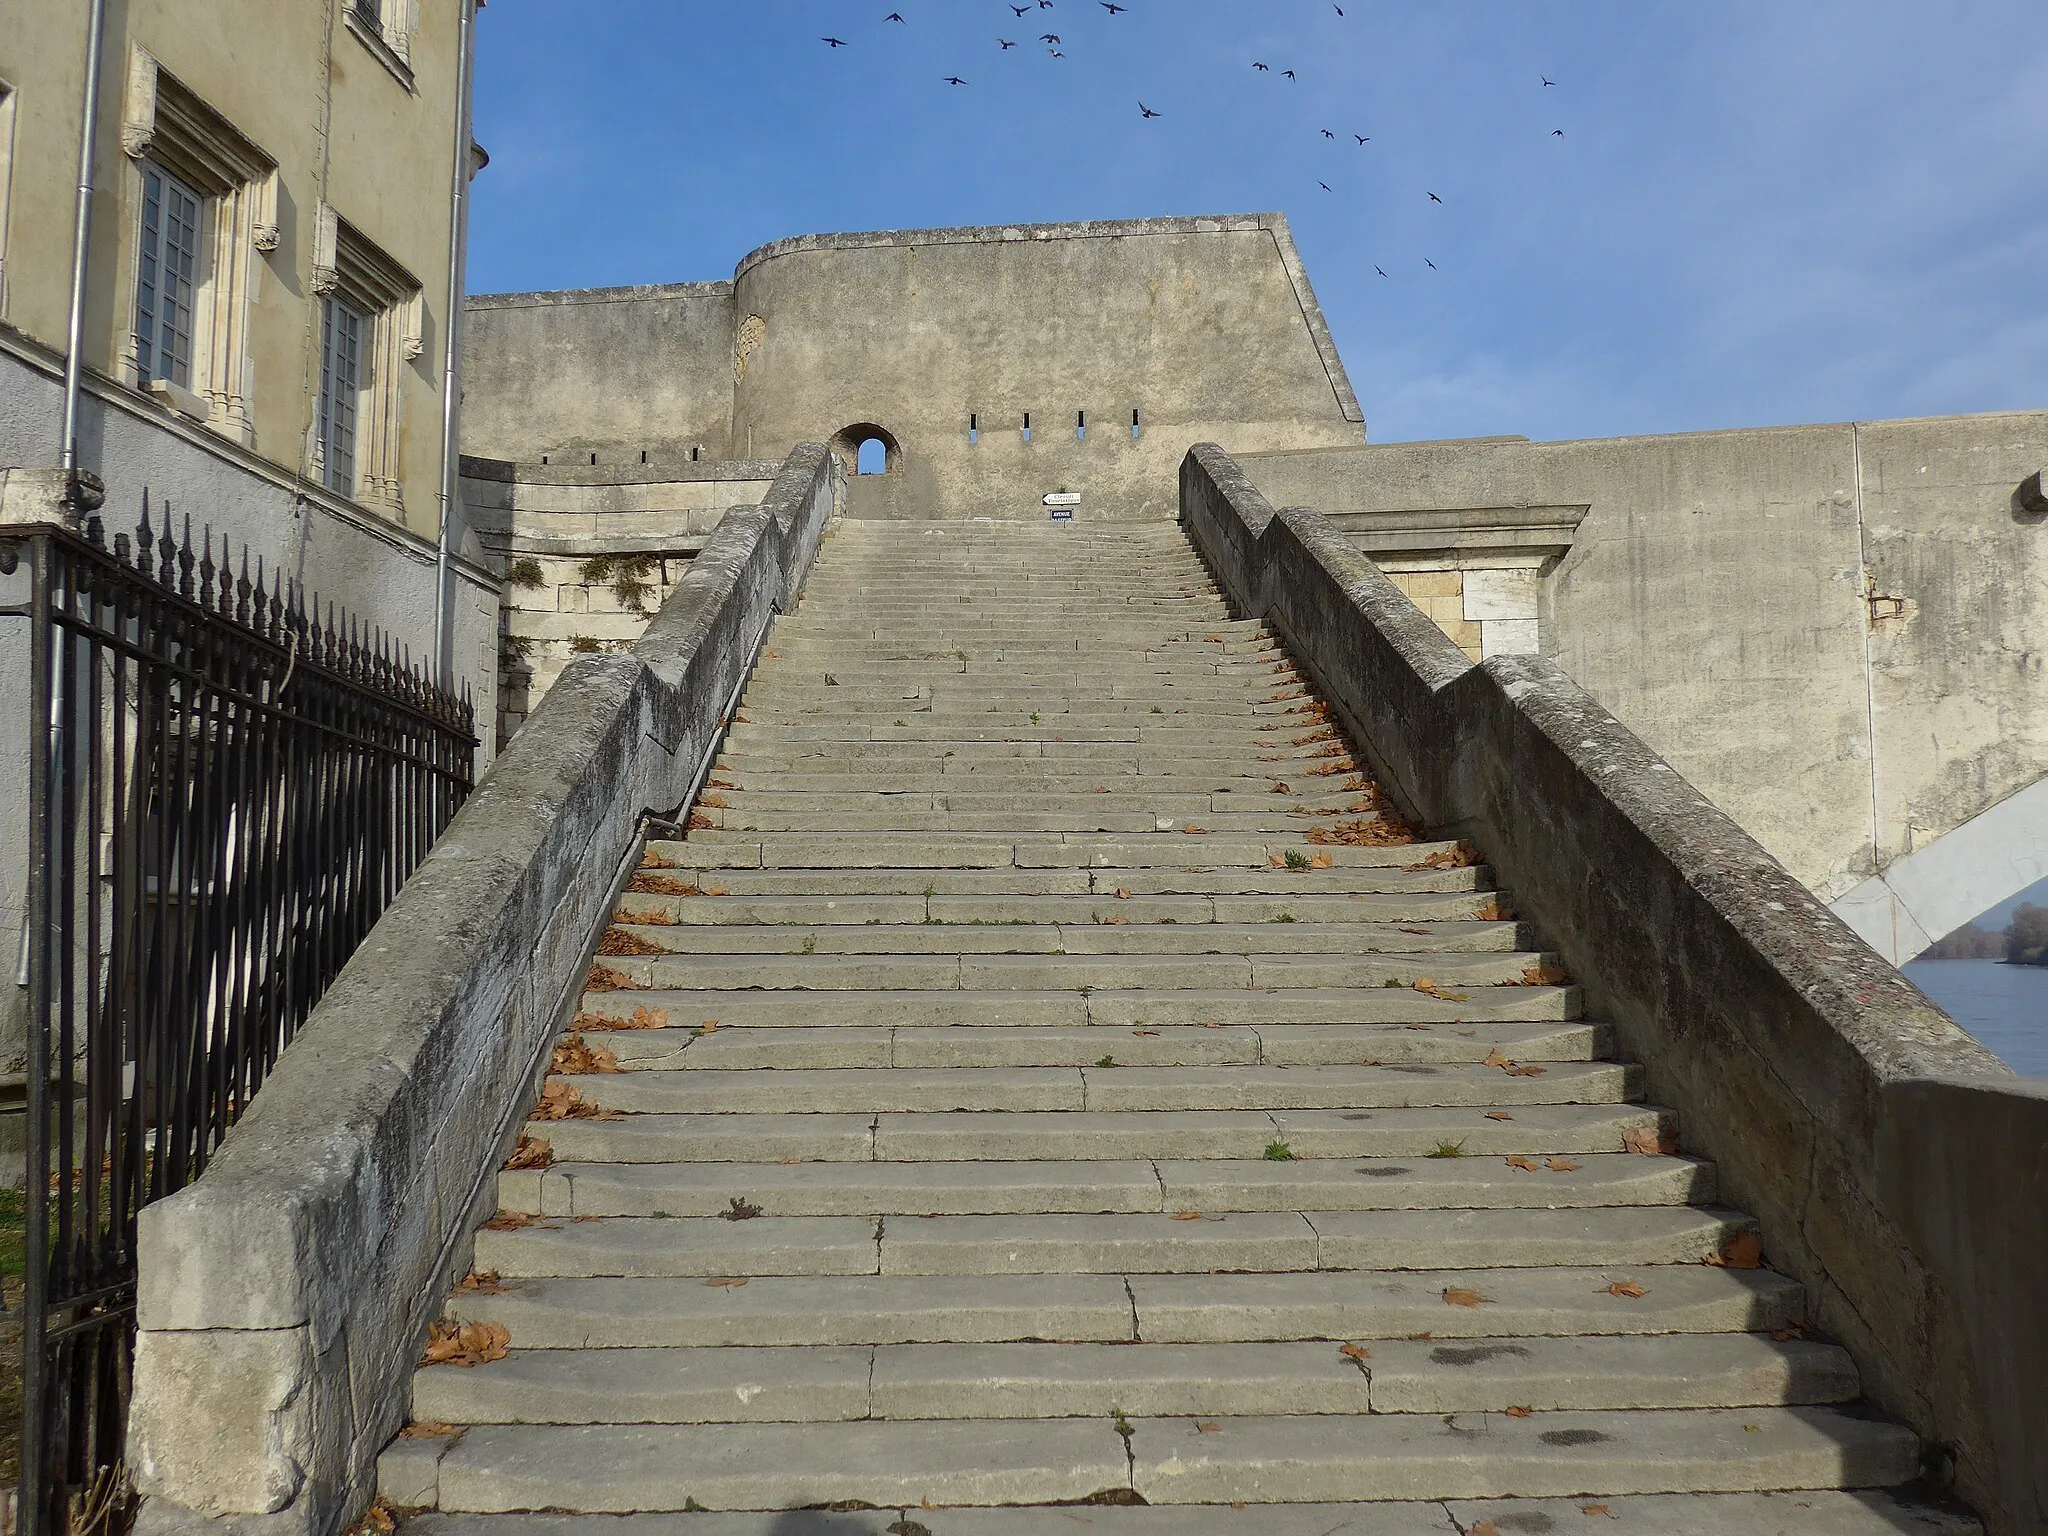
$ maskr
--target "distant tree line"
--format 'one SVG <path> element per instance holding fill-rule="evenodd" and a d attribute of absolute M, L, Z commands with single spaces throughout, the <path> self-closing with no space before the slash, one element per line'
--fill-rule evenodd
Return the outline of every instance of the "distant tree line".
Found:
<path fill-rule="evenodd" d="M 2024 904 L 2017 909 L 2009 926 L 2003 931 L 1995 932 L 1970 924 L 1944 937 L 1925 952 L 1924 958 L 1941 960 L 1958 959 L 1991 959 L 2013 964 L 2048 966 L 2048 907 Z"/>

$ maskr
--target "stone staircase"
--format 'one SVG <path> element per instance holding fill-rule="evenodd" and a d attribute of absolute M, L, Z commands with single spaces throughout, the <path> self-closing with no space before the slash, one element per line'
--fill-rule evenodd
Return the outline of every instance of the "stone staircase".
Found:
<path fill-rule="evenodd" d="M 1862 1408 L 1851 1358 L 1806 1330 L 1803 1288 L 1776 1272 L 1669 1110 L 1650 1105 L 1525 915 L 1463 844 L 1409 839 L 1270 633 L 1231 617 L 1176 527 L 838 524 L 794 614 L 779 620 L 685 839 L 650 844 L 490 1223 L 415 1386 L 415 1423 L 383 1457 L 384 1494 L 431 1527 L 553 1530 L 568 1513 L 837 1510 L 838 1514 L 672 1515 L 661 1527 L 729 1536 L 993 1536 L 1096 1524 L 1114 1532 L 1826 1532 L 1975 1532 L 1975 1522 L 1880 1492 L 1918 1475 L 1916 1438 Z"/>

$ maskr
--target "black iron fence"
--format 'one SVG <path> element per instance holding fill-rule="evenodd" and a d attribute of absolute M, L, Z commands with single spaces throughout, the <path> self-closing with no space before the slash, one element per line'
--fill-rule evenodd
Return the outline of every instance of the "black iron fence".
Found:
<path fill-rule="evenodd" d="M 435 688 L 411 659 L 330 606 L 323 616 L 294 583 L 228 564 L 226 548 L 150 527 L 146 497 L 140 529 L 107 547 L 96 518 L 82 536 L 48 527 L 0 528 L 0 746 L 27 769 L 26 804 L 0 850 L 25 829 L 28 905 L 17 981 L 26 985 L 28 1143 L 20 1529 L 33 1533 L 112 1527 L 128 1498 L 122 1458 L 135 1320 L 137 1210 L 195 1180 L 322 994 L 470 792 L 476 743 L 470 701 Z"/>

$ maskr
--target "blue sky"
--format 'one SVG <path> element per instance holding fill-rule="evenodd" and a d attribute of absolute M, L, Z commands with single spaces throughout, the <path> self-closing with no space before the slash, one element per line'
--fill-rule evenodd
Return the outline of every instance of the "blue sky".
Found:
<path fill-rule="evenodd" d="M 1505 433 L 1565 437 L 2048 405 L 2048 37 L 2039 0 L 1811 0 L 1684 5 L 1663 0 L 1341 0 L 1213 0 L 1060 1 L 1018 20 L 1002 0 L 495 0 L 481 19 L 478 131 L 494 162 L 477 184 L 470 275 L 474 292 L 727 277 L 747 249 L 790 233 L 1277 209 L 1288 214 L 1378 441 Z M 1034 40 L 1057 32 L 1064 59 Z"/>

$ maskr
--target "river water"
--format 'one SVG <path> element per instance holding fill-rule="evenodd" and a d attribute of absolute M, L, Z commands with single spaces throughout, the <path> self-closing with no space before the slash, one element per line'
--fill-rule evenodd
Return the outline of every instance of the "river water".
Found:
<path fill-rule="evenodd" d="M 1904 973 L 1978 1040 L 2022 1074 L 2048 1076 L 2048 967 L 2006 964 L 1989 960 L 1920 961 L 1907 964 Z"/>

